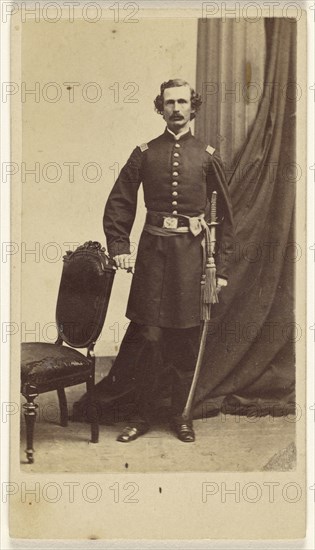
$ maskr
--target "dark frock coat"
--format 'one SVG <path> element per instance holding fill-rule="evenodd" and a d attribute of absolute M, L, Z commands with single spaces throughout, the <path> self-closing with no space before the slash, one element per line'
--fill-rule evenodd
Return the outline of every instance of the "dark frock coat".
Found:
<path fill-rule="evenodd" d="M 221 223 L 217 234 L 218 246 L 216 256 L 217 276 L 227 279 L 229 259 L 233 251 L 233 219 L 228 189 L 219 155 L 213 149 L 194 137 L 191 132 L 184 134 L 178 141 L 166 130 L 161 136 L 139 147 L 135 148 L 119 176 L 109 196 L 104 212 L 104 228 L 109 252 L 111 256 L 130 253 L 130 244 L 129 237 L 136 213 L 138 189 L 142 181 L 146 208 L 150 211 L 189 216 L 197 216 L 206 213 L 208 200 L 215 189 L 218 193 L 218 219 Z M 189 328 L 200 324 L 200 282 L 203 269 L 202 234 L 195 236 L 191 233 L 171 234 L 166 236 L 156 235 L 143 231 L 140 239 L 126 315 L 131 320 L 139 324 L 170 328 Z"/>

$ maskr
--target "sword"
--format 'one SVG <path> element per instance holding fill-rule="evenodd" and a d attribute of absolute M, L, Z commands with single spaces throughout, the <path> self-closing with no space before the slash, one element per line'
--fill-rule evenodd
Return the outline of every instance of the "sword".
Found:
<path fill-rule="evenodd" d="M 217 217 L 217 192 L 214 191 L 211 197 L 210 222 L 205 229 L 205 240 L 204 247 L 206 258 L 206 265 L 205 272 L 202 276 L 201 283 L 201 334 L 199 347 L 193 379 L 185 407 L 182 416 L 186 421 L 190 420 L 192 408 L 205 350 L 206 340 L 211 314 L 211 304 L 219 302 L 216 287 L 216 269 L 213 255 L 215 251 Z"/>

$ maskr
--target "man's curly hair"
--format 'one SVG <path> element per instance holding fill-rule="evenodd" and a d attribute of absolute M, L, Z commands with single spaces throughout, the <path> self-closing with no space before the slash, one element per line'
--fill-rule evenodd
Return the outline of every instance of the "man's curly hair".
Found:
<path fill-rule="evenodd" d="M 160 94 L 155 98 L 154 103 L 156 112 L 163 115 L 164 109 L 164 101 L 163 97 L 165 89 L 170 88 L 184 86 L 189 86 L 191 93 L 191 105 L 194 110 L 194 113 L 191 113 L 191 120 L 195 118 L 196 114 L 200 108 L 202 101 L 201 96 L 197 93 L 195 91 L 190 85 L 187 81 L 180 79 L 173 79 L 162 83 L 160 87 Z"/>

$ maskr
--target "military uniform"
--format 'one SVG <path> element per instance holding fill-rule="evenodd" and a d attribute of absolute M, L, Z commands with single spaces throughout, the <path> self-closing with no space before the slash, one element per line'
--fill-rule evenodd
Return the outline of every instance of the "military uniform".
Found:
<path fill-rule="evenodd" d="M 135 371 L 139 373 L 138 383 L 142 388 L 140 402 L 155 384 L 148 374 L 151 364 L 151 374 L 162 368 L 163 357 L 161 341 L 170 341 L 169 334 L 165 339 L 165 331 L 169 328 L 177 342 L 181 334 L 186 344 L 193 332 L 195 344 L 198 340 L 196 328 L 200 326 L 200 283 L 203 267 L 202 234 L 195 235 L 187 229 L 189 219 L 204 215 L 212 192 L 216 190 L 218 194 L 218 218 L 222 220 L 219 237 L 220 247 L 216 258 L 218 278 L 227 279 L 228 258 L 233 249 L 233 223 L 229 194 L 220 158 L 215 150 L 194 137 L 189 131 L 177 138 L 167 128 L 162 135 L 143 145 L 135 148 L 119 176 L 109 196 L 104 212 L 104 229 L 110 256 L 130 253 L 129 237 L 136 213 L 138 189 L 142 181 L 145 205 L 148 211 L 146 223 L 140 239 L 126 315 L 132 322 L 123 342 L 117 359 L 119 363 L 128 360 L 128 342 L 139 340 L 139 354 L 132 348 L 136 363 Z M 163 225 L 165 217 L 177 218 L 186 229 L 182 233 L 180 228 L 168 232 Z M 184 401 L 182 396 L 173 414 L 178 413 Z M 148 327 L 157 327 L 159 331 L 148 331 Z M 190 371 L 194 366 L 194 359 L 190 360 Z M 143 382 L 144 372 L 147 377 L 147 384 Z M 177 360 L 177 375 L 181 367 Z M 182 380 L 188 378 L 183 372 Z M 195 346 L 194 357 L 199 346 Z"/>
<path fill-rule="evenodd" d="M 233 246 L 233 224 L 229 195 L 219 155 L 211 148 L 194 137 L 189 131 L 178 140 L 166 129 L 163 135 L 135 149 L 120 174 L 109 197 L 105 210 L 104 225 L 108 248 L 111 255 L 130 253 L 129 236 L 136 212 L 138 187 L 143 183 L 144 199 L 147 210 L 156 213 L 162 213 L 192 217 L 205 213 L 207 201 L 214 189 L 218 191 L 218 218 L 224 218 L 220 230 L 220 253 L 217 259 L 217 276 L 227 279 L 228 256 Z M 163 327 L 184 328 L 200 325 L 200 280 L 202 272 L 202 254 L 201 243 L 202 235 L 194 236 L 191 232 L 165 235 L 152 234 L 147 228 L 141 235 L 126 316 L 136 323 Z"/>

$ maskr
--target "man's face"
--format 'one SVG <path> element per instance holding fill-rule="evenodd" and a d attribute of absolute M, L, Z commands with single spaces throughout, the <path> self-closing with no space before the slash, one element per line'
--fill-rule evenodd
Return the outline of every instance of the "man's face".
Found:
<path fill-rule="evenodd" d="M 168 128 L 175 133 L 179 132 L 181 130 L 186 126 L 188 126 L 191 118 L 191 115 L 194 111 L 191 106 L 191 92 L 189 86 L 180 86 L 165 89 L 163 94 L 164 104 L 163 117 L 166 122 Z"/>

